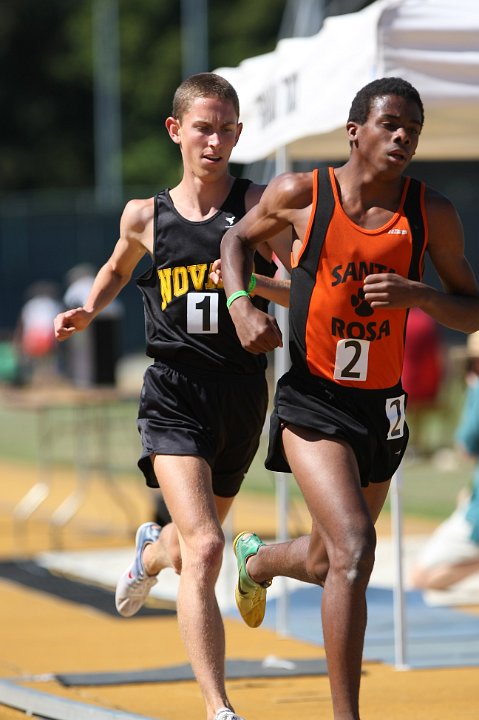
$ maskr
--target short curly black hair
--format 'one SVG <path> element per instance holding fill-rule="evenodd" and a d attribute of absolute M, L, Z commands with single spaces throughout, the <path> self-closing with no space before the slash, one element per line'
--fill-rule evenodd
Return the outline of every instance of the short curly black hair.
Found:
<path fill-rule="evenodd" d="M 362 125 L 367 121 L 373 100 L 378 97 L 388 95 L 396 95 L 415 102 L 420 110 L 421 116 L 421 127 L 424 122 L 424 107 L 420 96 L 417 90 L 407 81 L 401 78 L 395 77 L 385 77 L 374 80 L 359 90 L 352 102 L 348 118 L 348 122 L 355 122 Z"/>

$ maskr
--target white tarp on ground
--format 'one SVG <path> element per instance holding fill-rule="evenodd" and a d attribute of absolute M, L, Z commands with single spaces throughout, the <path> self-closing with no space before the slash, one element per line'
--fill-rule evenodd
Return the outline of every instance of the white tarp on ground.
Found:
<path fill-rule="evenodd" d="M 278 148 L 287 147 L 289 159 L 338 160 L 347 158 L 349 148 L 344 130 L 352 98 L 361 87 L 377 77 L 400 76 L 410 81 L 420 91 L 425 107 L 426 122 L 418 156 L 422 159 L 478 159 L 479 152 L 479 0 L 379 0 L 360 12 L 327 18 L 318 34 L 311 37 L 280 40 L 274 52 L 244 60 L 237 68 L 220 68 L 215 71 L 228 79 L 239 93 L 244 131 L 231 159 L 240 163 L 248 163 L 271 156 Z"/>

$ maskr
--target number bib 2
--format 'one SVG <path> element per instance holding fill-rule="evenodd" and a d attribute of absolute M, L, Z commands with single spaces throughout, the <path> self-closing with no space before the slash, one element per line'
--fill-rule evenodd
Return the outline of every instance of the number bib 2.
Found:
<path fill-rule="evenodd" d="M 339 340 L 336 347 L 336 356 L 334 374 L 335 380 L 365 381 L 367 377 L 368 365 L 368 357 L 370 342 L 366 340 L 348 338 Z"/>
<path fill-rule="evenodd" d="M 405 414 L 405 396 L 404 394 L 395 398 L 388 398 L 386 402 L 386 414 L 389 421 L 389 431 L 387 437 L 388 440 L 394 440 L 404 436 Z"/>
<path fill-rule="evenodd" d="M 349 338 L 340 340 L 337 344 L 334 374 L 335 379 L 361 382 L 367 380 L 369 347 L 370 342 L 365 340 Z M 405 414 L 405 394 L 401 396 L 387 399 L 385 408 L 385 412 L 389 422 L 388 440 L 393 440 L 404 436 Z"/>

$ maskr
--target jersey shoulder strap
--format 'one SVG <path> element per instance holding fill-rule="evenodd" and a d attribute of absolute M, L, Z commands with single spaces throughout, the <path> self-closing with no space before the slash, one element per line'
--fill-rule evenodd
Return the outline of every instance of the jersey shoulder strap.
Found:
<path fill-rule="evenodd" d="M 417 281 L 421 279 L 423 271 L 425 245 L 427 241 L 427 233 L 425 209 L 424 202 L 425 188 L 425 184 L 411 177 L 404 204 L 404 214 L 406 215 L 412 234 L 412 247 L 411 260 L 408 275 L 409 278 Z"/>
<path fill-rule="evenodd" d="M 245 195 L 252 181 L 244 178 L 235 178 L 235 180 L 228 195 L 221 208 L 222 212 L 227 212 L 233 214 L 237 219 L 243 216 L 246 212 L 245 201 Z"/>
<path fill-rule="evenodd" d="M 334 209 L 335 202 L 328 168 L 324 167 L 313 171 L 313 208 L 312 206 L 313 219 L 309 235 L 306 246 L 302 254 L 300 264 L 312 277 L 315 277 L 318 264 L 327 231 Z"/>
<path fill-rule="evenodd" d="M 306 366 L 306 328 L 308 319 L 310 299 L 313 293 L 316 281 L 316 274 L 321 252 L 334 209 L 335 203 L 328 167 L 313 171 L 313 185 L 312 224 L 307 240 L 307 244 L 302 252 L 298 264 L 292 268 L 291 277 L 291 294 L 289 319 L 290 337 L 290 350 L 291 358 L 294 363 Z"/>

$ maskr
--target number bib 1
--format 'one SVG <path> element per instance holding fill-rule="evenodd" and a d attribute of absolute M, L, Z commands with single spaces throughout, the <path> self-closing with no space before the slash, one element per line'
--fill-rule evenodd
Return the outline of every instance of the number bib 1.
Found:
<path fill-rule="evenodd" d="M 192 334 L 218 333 L 218 293 L 196 292 L 190 292 L 187 297 L 187 333 Z"/>

